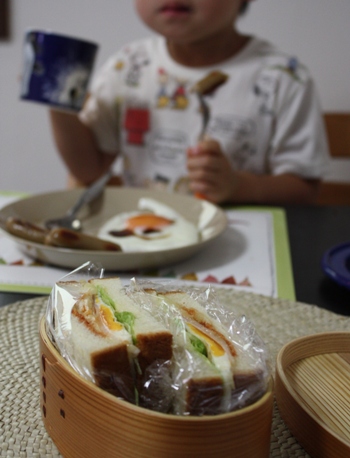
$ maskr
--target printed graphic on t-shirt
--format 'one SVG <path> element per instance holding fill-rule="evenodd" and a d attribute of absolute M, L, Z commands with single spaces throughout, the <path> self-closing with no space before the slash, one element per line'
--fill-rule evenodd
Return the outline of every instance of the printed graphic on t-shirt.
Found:
<path fill-rule="evenodd" d="M 280 76 L 279 73 L 283 72 L 287 74 L 296 81 L 303 84 L 302 74 L 301 71 L 302 67 L 296 57 L 291 57 L 284 63 L 279 64 L 266 67 L 254 85 L 253 90 L 254 95 L 260 99 L 259 115 L 275 116 L 275 110 L 274 105 L 276 98 L 278 81 Z"/>
<path fill-rule="evenodd" d="M 150 155 L 153 161 L 157 163 L 177 165 L 184 161 L 184 155 L 187 148 L 188 141 L 187 136 L 184 132 L 170 129 L 163 129 L 161 130 L 156 130 L 152 135 L 150 142 Z"/>
<path fill-rule="evenodd" d="M 186 91 L 186 80 L 185 80 L 181 78 L 175 78 L 176 83 L 176 87 L 174 91 L 172 96 L 173 106 L 174 109 L 179 109 L 183 110 L 187 108 L 188 104 L 188 99 Z"/>
<path fill-rule="evenodd" d="M 221 145 L 223 149 L 229 156 L 232 164 L 236 167 L 243 168 L 246 163 L 256 154 L 256 126 L 253 120 L 248 118 L 242 118 L 237 116 L 223 115 L 215 115 L 208 126 L 208 135 L 214 138 L 220 138 Z"/>
<path fill-rule="evenodd" d="M 135 51 L 128 55 L 128 69 L 126 75 L 126 84 L 129 86 L 139 86 L 142 75 L 142 71 L 145 66 L 149 65 L 150 61 L 147 51 L 142 47 L 138 47 Z M 128 50 L 125 51 L 128 53 Z"/>
<path fill-rule="evenodd" d="M 126 142 L 129 144 L 138 145 L 144 145 L 145 141 L 144 136 L 149 131 L 150 127 L 150 114 L 148 108 L 138 107 L 128 107 L 125 112 L 124 125 L 124 129 L 126 130 L 127 134 Z"/>
<path fill-rule="evenodd" d="M 288 74 L 294 79 L 297 81 L 302 82 L 301 78 L 298 72 L 299 68 L 300 70 L 300 65 L 298 60 L 296 57 L 293 57 L 289 58 L 286 64 L 287 65 L 277 65 L 272 67 L 272 68 L 280 70 L 287 73 Z"/>
<path fill-rule="evenodd" d="M 157 78 L 158 85 L 158 89 L 156 99 L 156 107 L 161 109 L 168 108 L 172 109 L 185 110 L 188 106 L 189 102 L 188 93 L 188 83 L 186 79 L 175 76 L 170 75 L 164 68 L 159 68 Z"/>
<path fill-rule="evenodd" d="M 114 68 L 115 70 L 120 71 L 123 69 L 125 64 L 123 60 L 119 60 L 115 63 Z"/>
<path fill-rule="evenodd" d="M 149 138 L 149 142 L 147 149 L 148 163 L 150 166 L 148 169 L 149 173 L 143 185 L 148 188 L 160 190 L 174 191 L 188 194 L 189 190 L 186 165 L 186 157 L 185 153 L 188 143 L 188 138 L 186 133 L 175 129 L 157 129 Z"/>
<path fill-rule="evenodd" d="M 162 68 L 161 67 L 158 71 L 158 86 L 159 88 L 157 92 L 157 102 L 156 104 L 157 108 L 164 108 L 170 105 L 170 95 L 168 92 L 168 90 L 169 76 L 166 70 Z"/>
<path fill-rule="evenodd" d="M 142 186 L 146 188 L 159 191 L 167 191 L 174 192 L 182 194 L 190 194 L 189 181 L 188 176 L 183 176 L 177 179 L 173 183 L 172 177 L 168 177 L 159 173 L 157 173 L 151 178 L 146 179 Z"/>
<path fill-rule="evenodd" d="M 260 100 L 259 114 L 263 115 L 272 116 L 274 115 L 274 105 L 276 86 L 276 77 L 272 77 L 271 75 L 262 73 L 253 88 L 254 95 Z"/>

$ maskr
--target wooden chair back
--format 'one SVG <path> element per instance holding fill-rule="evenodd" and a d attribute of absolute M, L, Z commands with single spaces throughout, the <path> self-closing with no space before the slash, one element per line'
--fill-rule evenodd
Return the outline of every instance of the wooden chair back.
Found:
<path fill-rule="evenodd" d="M 324 120 L 328 138 L 330 153 L 331 157 L 334 158 L 349 159 L 350 164 L 350 113 L 324 113 Z M 350 175 L 349 178 L 349 182 L 332 182 L 326 181 L 321 184 L 317 203 L 320 205 L 350 205 Z"/>

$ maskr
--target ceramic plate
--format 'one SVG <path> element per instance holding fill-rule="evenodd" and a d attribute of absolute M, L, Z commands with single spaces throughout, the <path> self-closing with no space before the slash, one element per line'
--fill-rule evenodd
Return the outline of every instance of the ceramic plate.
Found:
<path fill-rule="evenodd" d="M 336 246 L 327 251 L 324 255 L 322 261 L 322 267 L 325 273 L 332 279 L 339 284 L 346 287 L 346 288 L 350 289 L 350 241 Z"/>
<path fill-rule="evenodd" d="M 200 241 L 183 247 L 149 252 L 117 252 L 76 250 L 51 247 L 24 240 L 7 233 L 8 237 L 15 241 L 26 254 L 45 263 L 68 268 L 76 268 L 88 261 L 101 263 L 104 269 L 108 270 L 127 271 L 138 269 L 153 268 L 175 263 L 188 258 L 203 248 L 222 233 L 227 225 L 226 215 L 220 208 L 203 200 L 184 195 L 136 189 L 107 187 L 101 197 L 85 208 L 80 215 L 83 225 L 83 231 L 92 235 L 97 235 L 99 228 L 109 219 L 118 213 L 136 210 L 140 197 L 149 197 L 171 207 L 185 218 L 199 227 L 201 236 Z M 37 195 L 17 201 L 6 206 L 0 210 L 0 221 L 4 221 L 8 216 L 14 216 L 38 224 L 48 219 L 63 215 L 77 200 L 83 190 L 75 189 Z"/>

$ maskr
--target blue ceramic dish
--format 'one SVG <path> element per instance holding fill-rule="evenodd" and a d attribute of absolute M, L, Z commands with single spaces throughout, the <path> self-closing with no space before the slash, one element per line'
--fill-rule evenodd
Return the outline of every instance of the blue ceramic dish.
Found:
<path fill-rule="evenodd" d="M 350 241 L 336 246 L 327 251 L 323 256 L 322 261 L 322 268 L 325 273 L 338 284 L 347 288 L 350 289 Z"/>

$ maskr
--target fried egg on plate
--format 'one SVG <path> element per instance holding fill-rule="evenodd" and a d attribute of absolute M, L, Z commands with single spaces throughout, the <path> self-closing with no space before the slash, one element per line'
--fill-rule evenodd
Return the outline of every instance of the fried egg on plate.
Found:
<path fill-rule="evenodd" d="M 186 219 L 173 209 L 151 198 L 140 198 L 138 205 L 138 210 L 118 214 L 107 221 L 101 228 L 97 237 L 119 244 L 124 252 L 150 251 L 154 251 L 181 247 L 195 243 L 199 241 L 199 232 L 197 227 Z"/>

